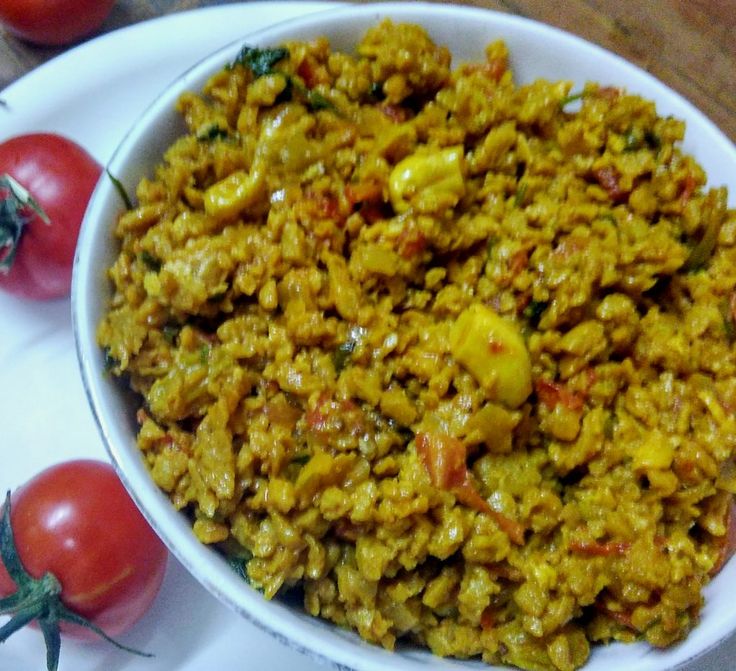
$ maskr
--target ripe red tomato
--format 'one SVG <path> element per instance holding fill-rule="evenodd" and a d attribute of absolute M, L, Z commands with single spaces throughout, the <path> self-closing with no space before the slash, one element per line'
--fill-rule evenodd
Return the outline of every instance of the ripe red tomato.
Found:
<path fill-rule="evenodd" d="M 85 618 L 112 637 L 126 631 L 147 611 L 159 590 L 165 573 L 167 551 L 130 498 L 111 466 L 95 460 L 77 460 L 54 465 L 38 475 L 12 494 L 10 521 L 18 557 L 26 572 L 37 579 L 50 571 L 61 584 L 60 600 L 68 609 Z M 15 593 L 17 588 L 4 566 L 0 562 L 0 597 Z M 72 637 L 86 640 L 95 636 L 90 630 L 61 621 L 61 630 Z"/>
<path fill-rule="evenodd" d="M 113 7 L 115 0 L 0 0 L 0 20 L 11 33 L 23 39 L 37 44 L 50 46 L 68 44 L 88 35 L 100 27 Z"/>
<path fill-rule="evenodd" d="M 0 144 L 0 287 L 19 296 L 38 299 L 56 298 L 67 295 L 70 290 L 73 260 L 79 230 L 89 199 L 102 171 L 97 161 L 75 142 L 55 134 L 39 133 L 14 137 Z M 45 220 L 31 203 L 26 202 L 17 185 L 21 187 L 46 216 Z M 15 183 L 7 181 L 8 175 Z"/>

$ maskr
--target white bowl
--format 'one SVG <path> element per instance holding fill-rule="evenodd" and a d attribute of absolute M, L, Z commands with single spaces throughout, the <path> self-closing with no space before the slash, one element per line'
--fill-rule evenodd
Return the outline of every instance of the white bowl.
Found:
<path fill-rule="evenodd" d="M 652 76 L 607 51 L 554 28 L 517 17 L 467 7 L 408 3 L 349 6 L 285 22 L 226 46 L 181 76 L 155 101 L 120 144 L 108 167 L 132 194 L 139 179 L 148 174 L 183 126 L 174 110 L 174 102 L 184 90 L 199 90 L 209 76 L 234 58 L 241 45 L 275 46 L 286 40 L 328 36 L 334 49 L 350 50 L 368 27 L 385 17 L 423 25 L 436 42 L 450 46 L 455 62 L 482 59 L 485 45 L 498 37 L 507 41 L 517 82 L 527 82 L 539 77 L 572 80 L 579 89 L 587 80 L 622 87 L 656 101 L 659 113 L 673 115 L 688 122 L 684 149 L 695 156 L 710 176 L 710 185 L 725 184 L 730 189 L 731 207 L 736 193 L 736 148 L 703 114 Z M 175 511 L 166 496 L 153 484 L 136 447 L 135 403 L 112 377 L 105 374 L 103 356 L 96 343 L 95 331 L 110 296 L 105 272 L 116 254 L 112 233 L 113 222 L 121 209 L 121 199 L 110 179 L 102 179 L 94 193 L 80 235 L 75 263 L 72 299 L 75 336 L 84 386 L 105 444 L 124 483 L 156 531 L 181 562 L 213 595 L 287 644 L 339 668 L 363 671 L 446 669 L 493 668 L 479 662 L 457 661 L 433 657 L 429 652 L 406 646 L 392 653 L 361 641 L 356 635 L 309 616 L 298 608 L 277 599 L 269 602 L 234 574 L 222 557 L 196 540 L 187 519 Z M 736 561 L 730 561 L 708 588 L 701 622 L 683 643 L 661 653 L 641 644 L 595 647 L 585 671 L 651 671 L 677 668 L 720 642 L 736 629 L 736 603 L 726 586 L 736 582 Z"/>

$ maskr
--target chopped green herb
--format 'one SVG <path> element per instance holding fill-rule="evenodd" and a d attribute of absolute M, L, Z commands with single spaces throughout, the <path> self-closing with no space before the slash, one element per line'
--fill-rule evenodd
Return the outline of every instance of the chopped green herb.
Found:
<path fill-rule="evenodd" d="M 211 349 L 208 345 L 202 345 L 199 351 L 199 359 L 202 366 L 207 364 Z"/>
<path fill-rule="evenodd" d="M 318 92 L 306 87 L 292 78 L 287 76 L 287 79 L 291 87 L 298 93 L 305 98 L 307 104 L 313 112 L 322 109 L 327 109 L 332 111 L 336 111 L 335 105 L 323 95 Z"/>
<path fill-rule="evenodd" d="M 618 226 L 618 222 L 613 213 L 611 212 L 605 212 L 598 215 L 598 219 L 608 222 L 615 226 Z"/>
<path fill-rule="evenodd" d="M 119 363 L 112 355 L 109 348 L 105 347 L 103 350 L 103 367 L 106 372 L 108 372 L 117 367 Z"/>
<path fill-rule="evenodd" d="M 605 438 L 611 441 L 614 437 L 616 426 L 618 423 L 618 419 L 615 413 L 610 413 L 606 418 L 604 424 L 603 430 Z"/>
<path fill-rule="evenodd" d="M 148 269 L 155 272 L 159 272 L 162 264 L 160 260 L 155 257 L 149 252 L 147 250 L 143 250 L 139 255 L 140 259 Z"/>
<path fill-rule="evenodd" d="M 369 91 L 369 95 L 371 99 L 378 101 L 384 100 L 385 96 L 382 82 L 373 82 L 370 87 Z"/>
<path fill-rule="evenodd" d="M 336 373 L 339 374 L 346 366 L 350 359 L 352 354 L 355 349 L 357 344 L 354 339 L 350 339 L 338 346 L 333 355 L 333 363 Z"/>
<path fill-rule="evenodd" d="M 624 152 L 630 152 L 635 151 L 641 148 L 643 137 L 637 133 L 635 129 L 631 129 L 624 135 Z"/>
<path fill-rule="evenodd" d="M 701 238 L 692 246 L 690 254 L 684 265 L 684 270 L 689 273 L 701 271 L 708 265 L 717 242 L 722 222 L 725 216 L 725 205 L 715 202 L 717 198 L 712 190 L 708 195 L 703 207 L 704 230 Z"/>
<path fill-rule="evenodd" d="M 644 139 L 650 148 L 657 150 L 661 147 L 661 138 L 654 132 L 649 130 L 644 133 Z"/>
<path fill-rule="evenodd" d="M 520 182 L 518 186 L 514 199 L 514 205 L 519 208 L 524 202 L 525 197 L 528 189 L 528 183 L 524 182 Z"/>
<path fill-rule="evenodd" d="M 222 291 L 212 295 L 207 298 L 207 302 L 210 304 L 215 304 L 221 302 L 227 295 L 227 291 Z"/>
<path fill-rule="evenodd" d="M 494 248 L 499 240 L 496 236 L 490 236 L 487 241 L 486 262 L 490 262 Z"/>
<path fill-rule="evenodd" d="M 708 264 L 708 258 L 703 251 L 702 253 L 703 248 L 696 245 L 692 250 L 687 258 L 687 260 L 682 268 L 686 275 L 695 275 L 700 272 L 703 271 Z"/>
<path fill-rule="evenodd" d="M 231 537 L 218 545 L 219 550 L 224 554 L 230 567 L 244 580 L 250 584 L 250 579 L 247 573 L 247 564 L 253 557 L 252 553 Z"/>
<path fill-rule="evenodd" d="M 407 444 L 413 440 L 415 436 L 414 432 L 411 428 L 406 426 L 400 425 L 393 420 L 388 420 L 391 427 L 403 442 Z"/>
<path fill-rule="evenodd" d="M 334 110 L 336 109 L 333 103 L 319 92 L 310 89 L 307 94 L 307 101 L 312 110 L 316 110 L 325 109 Z"/>
<path fill-rule="evenodd" d="M 727 338 L 731 343 L 736 342 L 736 325 L 734 322 L 734 316 L 731 307 L 731 301 L 727 298 L 723 298 L 719 304 L 719 308 L 722 317 L 724 330 Z"/>
<path fill-rule="evenodd" d="M 8 270 L 12 267 L 19 245 L 23 230 L 32 220 L 35 213 L 46 225 L 50 223 L 48 216 L 30 195 L 27 190 L 8 174 L 2 174 L 0 178 L 0 192 L 2 196 L 0 200 L 0 272 Z"/>
<path fill-rule="evenodd" d="M 249 582 L 249 577 L 247 573 L 247 561 L 240 557 L 236 556 L 228 557 L 228 563 L 232 570 L 242 579 L 247 582 Z"/>
<path fill-rule="evenodd" d="M 274 102 L 275 106 L 276 105 L 292 101 L 294 96 L 294 91 L 293 80 L 291 77 L 284 73 L 279 72 L 278 74 L 282 76 L 285 82 L 285 86 Z"/>
<path fill-rule="evenodd" d="M 273 73 L 275 64 L 289 56 L 289 51 L 285 48 L 261 48 L 245 45 L 240 51 L 235 60 L 230 67 L 233 67 L 238 64 L 250 69 L 256 78 Z"/>
<path fill-rule="evenodd" d="M 178 324 L 168 323 L 162 327 L 162 333 L 165 339 L 168 343 L 173 345 L 181 329 Z"/>
<path fill-rule="evenodd" d="M 222 128 L 216 124 L 212 124 L 198 133 L 197 132 L 196 139 L 202 142 L 214 141 L 212 140 L 227 138 L 229 134 L 228 130 Z"/>
<path fill-rule="evenodd" d="M 295 455 L 289 462 L 293 464 L 304 465 L 310 460 L 311 456 L 308 452 L 303 452 Z"/>
<path fill-rule="evenodd" d="M 583 99 L 586 95 L 584 91 L 582 91 L 577 93 L 571 94 L 561 99 L 559 105 L 560 109 L 564 109 L 567 105 L 573 102 Z"/>
<path fill-rule="evenodd" d="M 120 180 L 114 176 L 112 174 L 107 168 L 106 173 L 113 184 L 115 188 L 122 200 L 127 210 L 133 209 L 132 201 L 127 192 L 124 186 Z"/>
<path fill-rule="evenodd" d="M 548 302 L 544 301 L 538 301 L 532 300 L 523 311 L 524 316 L 535 329 L 538 325 L 542 315 L 548 306 Z"/>
<path fill-rule="evenodd" d="M 248 67 L 256 78 L 270 74 L 280 74 L 285 78 L 287 86 L 276 101 L 281 102 L 291 100 L 294 90 L 305 98 L 306 103 L 312 111 L 323 110 L 329 110 L 336 111 L 336 107 L 332 102 L 319 92 L 309 89 L 288 74 L 274 68 L 276 64 L 289 56 L 289 51 L 285 48 L 271 48 L 261 49 L 245 45 L 242 49 L 230 67 L 233 67 L 238 64 Z"/>

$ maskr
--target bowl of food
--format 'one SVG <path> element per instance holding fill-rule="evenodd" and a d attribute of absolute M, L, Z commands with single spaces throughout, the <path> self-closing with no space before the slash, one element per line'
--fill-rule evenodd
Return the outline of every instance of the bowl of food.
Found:
<path fill-rule="evenodd" d="M 227 46 L 175 80 L 123 139 L 93 197 L 80 234 L 73 284 L 74 327 L 83 381 L 102 436 L 120 476 L 152 525 L 185 567 L 217 598 L 290 645 L 341 669 L 483 668 L 660 670 L 686 664 L 736 629 L 736 609 L 723 586 L 736 577 L 734 507 L 736 267 L 736 149 L 700 112 L 650 75 L 604 50 L 548 26 L 484 10 L 412 3 L 349 6 L 282 24 Z"/>

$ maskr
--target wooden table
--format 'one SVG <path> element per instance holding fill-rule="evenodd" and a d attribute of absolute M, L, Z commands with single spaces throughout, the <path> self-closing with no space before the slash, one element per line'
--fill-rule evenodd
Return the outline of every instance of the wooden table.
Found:
<path fill-rule="evenodd" d="M 646 69 L 687 98 L 708 115 L 732 140 L 736 141 L 736 13 L 732 0 L 470 0 L 465 3 L 521 15 L 563 28 L 611 50 Z M 103 33 L 156 16 L 208 5 L 224 4 L 224 0 L 119 0 L 102 28 Z M 1 31 L 0 36 L 0 90 L 33 68 L 60 53 L 60 49 L 41 48 L 28 45 Z"/>

